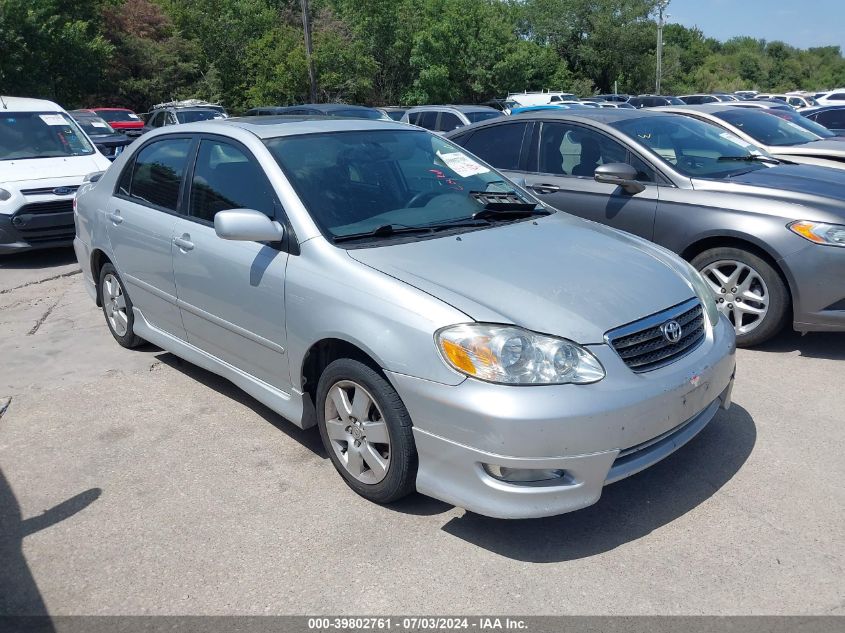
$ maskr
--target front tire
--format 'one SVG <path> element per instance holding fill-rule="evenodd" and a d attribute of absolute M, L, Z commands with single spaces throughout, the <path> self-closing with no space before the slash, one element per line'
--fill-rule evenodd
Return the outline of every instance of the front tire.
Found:
<path fill-rule="evenodd" d="M 397 392 L 383 376 L 358 360 L 340 359 L 329 364 L 318 381 L 316 406 L 319 430 L 325 448 L 338 472 L 352 489 L 367 500 L 382 504 L 398 500 L 414 490 L 417 466 L 417 456 L 411 428 L 411 419 Z"/>
<path fill-rule="evenodd" d="M 102 309 L 111 334 L 120 345 L 126 348 L 136 348 L 145 342 L 134 333 L 134 317 L 131 300 L 126 292 L 125 287 L 114 266 L 110 263 L 105 263 L 100 271 L 99 286 Z"/>
<path fill-rule="evenodd" d="M 789 311 L 790 294 L 783 280 L 775 269 L 765 260 L 750 252 L 736 248 L 720 247 L 707 250 L 695 257 L 691 263 L 702 275 L 712 290 L 720 312 L 726 315 L 734 327 L 738 346 L 747 347 L 761 344 L 776 335 L 784 327 Z"/>

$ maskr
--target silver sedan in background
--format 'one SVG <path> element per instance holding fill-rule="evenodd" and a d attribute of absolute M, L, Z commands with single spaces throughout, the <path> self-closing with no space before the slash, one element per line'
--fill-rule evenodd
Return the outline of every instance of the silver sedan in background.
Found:
<path fill-rule="evenodd" d="M 317 425 L 331 462 L 351 488 L 373 502 L 390 502 L 414 490 L 486 515 L 511 518 L 547 516 L 582 508 L 598 501 L 603 486 L 638 472 L 685 445 L 730 401 L 735 368 L 735 336 L 700 275 L 677 256 L 642 239 L 548 209 L 508 179 L 452 143 L 425 130 L 394 122 L 260 117 L 188 124 L 147 134 L 120 157 L 96 183 L 83 186 L 76 199 L 76 251 L 87 289 L 118 343 L 131 348 L 146 340 L 228 379 L 301 428 Z"/>

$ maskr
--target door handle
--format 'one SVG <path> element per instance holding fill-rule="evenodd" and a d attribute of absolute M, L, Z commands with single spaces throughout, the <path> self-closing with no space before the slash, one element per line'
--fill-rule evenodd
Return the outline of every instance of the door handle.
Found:
<path fill-rule="evenodd" d="M 528 184 L 527 183 L 527 187 L 538 193 L 554 193 L 560 191 L 560 187 L 556 185 L 548 183 L 532 183 Z"/>
<path fill-rule="evenodd" d="M 173 243 L 178 247 L 184 252 L 188 251 L 193 250 L 194 246 L 193 242 L 190 241 L 190 235 L 186 233 L 182 235 L 182 237 L 173 238 Z"/>
<path fill-rule="evenodd" d="M 115 226 L 123 222 L 123 219 L 121 215 L 119 210 L 114 210 L 116 211 L 108 213 L 108 218 Z"/>

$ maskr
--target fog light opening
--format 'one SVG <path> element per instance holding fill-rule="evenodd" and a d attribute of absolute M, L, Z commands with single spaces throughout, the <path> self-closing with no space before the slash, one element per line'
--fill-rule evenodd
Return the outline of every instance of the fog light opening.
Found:
<path fill-rule="evenodd" d="M 557 469 L 531 469 L 503 467 L 498 465 L 490 464 L 482 464 L 483 468 L 488 475 L 498 480 L 510 483 L 528 483 L 545 482 L 566 479 L 567 475 L 565 470 Z"/>

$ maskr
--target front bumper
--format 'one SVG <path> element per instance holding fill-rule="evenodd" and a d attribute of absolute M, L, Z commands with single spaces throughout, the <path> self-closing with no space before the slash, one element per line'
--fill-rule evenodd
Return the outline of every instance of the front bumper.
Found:
<path fill-rule="evenodd" d="M 468 380 L 454 387 L 397 374 L 389 374 L 412 417 L 419 460 L 417 489 L 422 493 L 484 515 L 505 518 L 525 518 L 555 515 L 586 507 L 599 500 L 603 486 L 639 472 L 674 452 L 701 431 L 720 409 L 729 407 L 735 369 L 735 338 L 730 326 L 723 317 L 701 346 L 688 355 L 663 368 L 643 374 L 632 373 L 609 346 L 590 347 L 606 368 L 608 377 L 596 384 L 537 387 L 509 387 Z M 509 483 L 490 476 L 484 464 L 505 468 L 563 471 L 561 478 L 531 483 Z"/>
<path fill-rule="evenodd" d="M 805 248 L 779 261 L 782 268 L 788 275 L 793 296 L 794 329 L 801 332 L 818 331 L 845 331 L 845 248 L 812 244 L 808 244 Z"/>
<path fill-rule="evenodd" d="M 29 250 L 69 246 L 72 242 L 74 235 L 73 213 L 70 200 L 68 199 L 66 208 L 51 209 L 47 212 L 30 213 L 25 209 L 21 209 L 11 215 L 0 215 L 0 254 L 7 254 Z"/>

